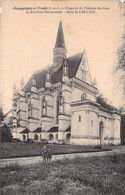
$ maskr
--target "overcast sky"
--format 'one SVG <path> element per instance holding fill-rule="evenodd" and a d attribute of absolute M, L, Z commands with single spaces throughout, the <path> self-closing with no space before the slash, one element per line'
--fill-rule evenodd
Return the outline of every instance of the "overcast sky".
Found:
<path fill-rule="evenodd" d="M 11 108 L 12 102 L 12 90 L 14 82 L 15 82 L 18 88 L 22 75 L 26 83 L 33 72 L 52 63 L 53 59 L 53 49 L 55 44 L 60 17 L 60 14 L 26 14 L 25 11 L 17 11 L 12 8 L 17 7 L 41 7 L 48 6 L 77 7 L 97 7 L 97 2 L 87 1 L 80 1 L 64 2 L 50 1 L 46 2 L 42 1 L 4 1 L 2 5 L 1 34 L 2 42 L 1 46 L 2 50 L 1 55 L 0 78 L 0 92 L 3 96 L 4 110 L 6 112 Z M 61 14 L 61 16 L 67 51 L 67 56 L 70 56 L 76 53 L 82 52 L 85 48 L 87 55 L 92 78 L 96 78 L 99 91 L 116 106 L 121 105 L 121 97 L 115 83 L 115 79 L 112 75 L 113 66 L 116 60 L 116 51 L 121 43 L 121 38 L 123 30 L 123 20 L 121 16 L 121 10 L 118 1 L 98 1 L 98 7 L 109 7 L 109 10 L 97 10 L 95 14 Z"/>

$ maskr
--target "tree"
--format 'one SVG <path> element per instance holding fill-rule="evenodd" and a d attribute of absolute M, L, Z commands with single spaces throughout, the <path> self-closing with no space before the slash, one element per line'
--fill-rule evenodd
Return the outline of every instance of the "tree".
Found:
<path fill-rule="evenodd" d="M 4 118 L 3 109 L 1 105 L 0 107 L 0 124 L 1 124 Z"/>
<path fill-rule="evenodd" d="M 11 142 L 13 137 L 12 138 L 12 134 L 10 128 L 5 124 L 1 126 L 0 127 L 0 141 L 3 142 Z"/>
<path fill-rule="evenodd" d="M 118 84 L 122 90 L 122 91 L 125 96 L 125 27 L 124 25 L 124 30 L 122 38 L 122 43 L 120 47 L 118 48 L 117 53 L 117 61 L 116 65 L 114 69 L 114 72 L 117 78 Z M 125 5 L 123 8 L 123 18 L 125 24 Z"/>

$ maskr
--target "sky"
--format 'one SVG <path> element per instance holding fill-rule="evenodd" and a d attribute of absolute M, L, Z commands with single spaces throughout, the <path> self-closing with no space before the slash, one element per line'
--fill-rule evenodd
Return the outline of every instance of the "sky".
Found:
<path fill-rule="evenodd" d="M 98 88 L 105 98 L 112 102 L 113 106 L 118 106 L 122 104 L 122 98 L 119 90 L 116 86 L 116 80 L 112 73 L 113 67 L 116 61 L 117 56 L 116 53 L 117 48 L 121 45 L 121 38 L 123 31 L 123 20 L 121 14 L 120 4 L 118 0 L 106 1 L 68 1 L 47 1 L 49 2 L 41 1 L 30 1 L 26 0 L 10 1 L 6 0 L 2 2 L 1 17 L 1 54 L 0 77 L 0 97 L 2 96 L 4 107 L 4 112 L 7 112 L 12 106 L 12 95 L 14 82 L 19 89 L 20 85 L 20 81 L 22 77 L 26 83 L 34 71 L 36 71 L 51 64 L 53 60 L 53 49 L 55 44 L 59 22 L 61 17 L 67 51 L 67 57 L 77 53 L 81 52 L 85 49 L 86 50 L 92 79 L 96 78 Z M 28 14 L 25 10 L 16 10 L 15 8 L 34 7 L 38 9 L 38 7 L 60 7 L 65 8 L 69 11 L 80 7 L 84 8 L 88 11 L 96 9 L 96 13 L 65 13 L 61 14 L 37 13 Z"/>

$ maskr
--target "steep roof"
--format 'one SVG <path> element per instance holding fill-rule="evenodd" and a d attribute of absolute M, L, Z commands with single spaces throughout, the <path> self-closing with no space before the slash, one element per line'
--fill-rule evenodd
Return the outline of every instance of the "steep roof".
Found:
<path fill-rule="evenodd" d="M 29 133 L 31 131 L 27 128 L 24 129 L 24 130 L 19 133 Z"/>
<path fill-rule="evenodd" d="M 55 126 L 51 128 L 47 131 L 50 132 L 58 132 L 58 128 L 59 127 Z"/>
<path fill-rule="evenodd" d="M 40 127 L 36 129 L 32 132 L 35 133 L 41 133 L 42 132 L 42 128 Z"/>
<path fill-rule="evenodd" d="M 58 30 L 57 37 L 55 45 L 55 48 L 59 47 L 64 48 L 66 48 L 65 43 L 64 34 L 63 33 L 62 22 L 60 21 Z"/>
<path fill-rule="evenodd" d="M 71 126 L 70 126 L 64 131 L 67 132 L 71 132 Z"/>
<path fill-rule="evenodd" d="M 63 67 L 63 63 L 59 65 L 56 65 L 54 62 L 51 66 L 47 67 L 44 69 L 42 69 L 34 73 L 29 80 L 25 86 L 24 89 L 26 92 L 30 91 L 30 89 L 32 85 L 32 80 L 35 75 L 36 81 L 36 88 L 38 88 L 38 89 L 42 87 L 45 87 L 45 77 L 47 72 L 50 71 L 51 73 L 51 80 L 52 84 L 59 82 L 63 81 L 62 80 Z M 80 53 L 79 53 L 67 58 L 66 59 L 68 64 L 69 70 L 69 78 L 71 78 L 75 77 L 76 74 L 79 67 L 81 61 L 84 54 L 84 52 Z"/>

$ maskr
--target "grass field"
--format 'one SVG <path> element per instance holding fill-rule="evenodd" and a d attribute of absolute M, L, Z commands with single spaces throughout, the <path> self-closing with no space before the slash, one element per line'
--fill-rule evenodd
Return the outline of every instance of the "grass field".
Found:
<path fill-rule="evenodd" d="M 41 154 L 42 148 L 44 144 L 40 143 L 28 143 L 19 142 L 15 143 L 0 143 L 0 159 L 4 158 L 21 157 L 36 156 L 40 156 Z M 52 149 L 52 153 L 55 154 L 59 154 L 76 153 L 90 152 L 106 150 L 108 149 L 96 149 L 95 147 L 72 145 L 65 145 L 51 144 L 47 144 L 48 147 L 49 145 Z"/>
<path fill-rule="evenodd" d="M 101 195 L 121 195 L 125 194 L 125 154 L 119 155 L 119 162 L 113 163 L 110 156 L 100 157 L 77 158 L 71 160 L 65 159 L 43 164 L 43 163 L 30 166 L 26 166 L 22 167 L 17 164 L 15 165 L 10 165 L 7 167 L 0 169 L 0 194 L 5 195 L 12 195 L 16 194 L 21 195 L 32 195 L 36 194 L 49 195 Z"/>

